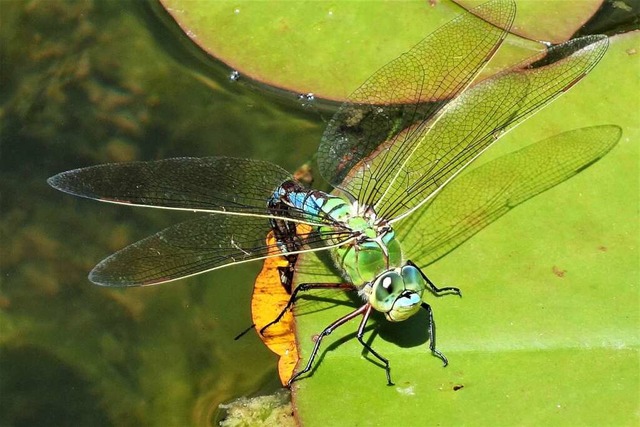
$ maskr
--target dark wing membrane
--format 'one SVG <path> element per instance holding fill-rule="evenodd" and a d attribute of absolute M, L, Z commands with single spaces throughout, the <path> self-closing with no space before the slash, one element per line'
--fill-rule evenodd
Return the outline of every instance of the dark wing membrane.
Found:
<path fill-rule="evenodd" d="M 291 175 L 285 170 L 274 164 L 265 161 L 223 157 L 207 157 L 205 158 L 175 158 L 157 161 L 107 164 L 67 171 L 49 178 L 48 183 L 55 188 L 74 195 L 108 202 L 175 209 L 268 215 L 267 202 L 277 187 L 285 181 L 292 179 Z"/>
<path fill-rule="evenodd" d="M 243 262 L 280 255 L 278 245 L 266 245 L 267 235 L 271 229 L 268 219 L 260 217 L 231 215 L 209 214 L 168 228 L 123 249 L 100 262 L 90 273 L 89 279 L 98 285 L 118 287 L 151 285 L 171 281 Z M 312 231 L 297 236 L 303 251 L 327 249 L 327 240 L 335 244 L 343 244 L 352 237 L 349 232 L 333 231 L 321 232 Z"/>
<path fill-rule="evenodd" d="M 603 157 L 616 145 L 623 131 L 617 126 L 604 125 L 577 129 L 559 134 L 487 163 L 457 178 L 437 195 L 430 204 L 423 205 L 412 215 L 395 227 L 397 236 L 403 243 L 403 251 L 406 257 L 422 265 L 430 264 L 458 246 L 488 225 L 521 203 L 569 179 Z"/>
<path fill-rule="evenodd" d="M 347 191 L 361 193 L 361 185 L 373 171 L 384 169 L 386 175 L 377 177 L 374 184 L 376 198 L 374 206 L 379 216 L 394 221 L 409 213 L 432 196 L 497 140 L 499 136 L 515 122 L 529 116 L 572 86 L 589 72 L 606 52 L 608 41 L 607 36 L 588 36 L 551 48 L 551 57 L 563 57 L 550 64 L 535 68 L 516 69 L 502 73 L 469 89 L 449 103 L 429 125 L 403 131 L 407 136 L 400 148 L 391 141 L 383 146 L 350 174 L 351 181 L 346 185 Z M 387 162 L 389 157 L 395 160 L 391 163 Z"/>
<path fill-rule="evenodd" d="M 410 50 L 381 68 L 353 93 L 331 120 L 325 132 L 318 151 L 318 163 L 321 174 L 336 187 L 343 187 L 343 181 L 351 169 L 372 153 L 383 142 L 392 139 L 404 157 L 409 155 L 404 141 L 412 139 L 411 135 L 399 132 L 415 123 L 422 123 L 430 117 L 440 108 L 442 100 L 455 97 L 464 89 L 495 52 L 505 37 L 512 24 L 515 14 L 515 3 L 511 0 L 497 0 L 488 2 L 446 24 L 428 36 Z M 376 170 L 351 180 L 349 189 L 360 201 L 371 205 L 375 198 L 375 189 L 369 189 L 367 185 L 387 176 L 386 166 L 391 166 L 398 158 L 389 156 L 381 160 Z"/>

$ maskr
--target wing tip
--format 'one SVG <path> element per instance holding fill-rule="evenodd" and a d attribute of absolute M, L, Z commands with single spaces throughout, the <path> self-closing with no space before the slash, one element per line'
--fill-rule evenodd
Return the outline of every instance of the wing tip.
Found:
<path fill-rule="evenodd" d="M 126 279 L 122 276 L 115 276 L 104 271 L 104 264 L 100 263 L 89 273 L 88 278 L 92 283 L 100 287 L 117 288 L 136 287 L 144 285 L 139 283 Z"/>

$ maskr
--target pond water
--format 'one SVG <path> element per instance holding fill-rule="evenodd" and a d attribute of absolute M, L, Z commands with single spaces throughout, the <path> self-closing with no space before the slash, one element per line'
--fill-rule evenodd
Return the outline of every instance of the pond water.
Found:
<path fill-rule="evenodd" d="M 185 215 L 111 205 L 74 198 L 49 188 L 45 178 L 65 170 L 112 161 L 149 160 L 179 156 L 230 156 L 266 159 L 293 171 L 315 152 L 322 128 L 320 116 L 303 109 L 292 94 L 290 103 L 283 103 L 228 79 L 230 70 L 218 67 L 199 74 L 180 60 L 190 55 L 176 35 L 160 36 L 167 32 L 145 7 L 132 2 L 43 0 L 27 2 L 2 2 L 3 86 L 1 182 L 2 200 L 2 318 L 1 389 L 5 397 L 0 405 L 0 425 L 182 425 L 186 420 L 208 425 L 220 401 L 266 389 L 278 389 L 275 358 L 253 333 L 236 342 L 232 338 L 251 323 L 249 305 L 252 286 L 261 262 L 245 264 L 162 286 L 122 290 L 101 288 L 89 283 L 87 274 L 94 264 L 121 247 L 183 219 Z"/>

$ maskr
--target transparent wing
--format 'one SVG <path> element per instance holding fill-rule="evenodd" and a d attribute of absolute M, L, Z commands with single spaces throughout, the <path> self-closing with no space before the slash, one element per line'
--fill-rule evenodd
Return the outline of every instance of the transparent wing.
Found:
<path fill-rule="evenodd" d="M 274 164 L 265 161 L 224 157 L 206 157 L 204 158 L 175 158 L 157 161 L 105 164 L 63 172 L 48 179 L 48 183 L 54 188 L 73 195 L 113 203 L 191 211 L 214 212 L 230 214 L 266 216 L 271 217 L 279 213 L 267 210 L 267 202 L 277 187 L 285 181 L 294 179 L 287 171 Z M 309 220 L 312 216 L 290 209 L 286 213 L 285 217 Z M 317 223 L 326 224 L 325 218 L 317 217 Z"/>
<path fill-rule="evenodd" d="M 422 133 L 420 124 L 433 115 L 442 105 L 441 100 L 456 97 L 469 83 L 495 52 L 505 37 L 512 24 L 515 14 L 515 3 L 511 0 L 495 0 L 482 5 L 446 24 L 428 36 L 410 50 L 380 69 L 349 97 L 349 101 L 343 105 L 331 120 L 325 132 L 318 151 L 318 163 L 321 174 L 336 187 L 344 187 L 343 180 L 353 168 L 362 167 L 361 160 L 371 155 L 380 144 L 391 139 L 397 148 L 393 156 L 378 156 L 377 170 L 350 176 L 348 188 L 352 194 L 365 203 L 375 200 L 380 187 L 379 182 L 384 182 L 394 161 L 409 155 L 411 148 L 409 142 Z M 411 132 L 398 133 L 409 127 Z"/>
<path fill-rule="evenodd" d="M 605 125 L 577 129 L 553 136 L 487 163 L 457 178 L 433 199 L 431 203 L 423 205 L 413 214 L 396 226 L 396 234 L 403 243 L 403 250 L 407 258 L 424 265 L 432 263 L 458 246 L 488 225 L 518 205 L 574 176 L 603 157 L 616 145 L 622 134 L 621 128 L 613 125 Z"/>
<path fill-rule="evenodd" d="M 276 244 L 267 245 L 266 241 L 267 235 L 271 229 L 268 219 L 260 217 L 213 214 L 209 214 L 170 227 L 119 251 L 99 263 L 90 273 L 89 279 L 98 285 L 118 287 L 151 285 L 180 279 L 227 266 L 259 259 L 281 255 L 279 248 Z M 298 234 L 301 251 L 323 250 L 335 245 L 341 245 L 351 239 L 351 232 L 337 230 L 320 233 L 312 231 Z"/>
<path fill-rule="evenodd" d="M 499 136 L 515 122 L 529 116 L 556 97 L 571 87 L 594 67 L 606 51 L 608 44 L 607 36 L 588 36 L 551 48 L 546 62 L 502 73 L 467 90 L 447 104 L 439 114 L 426 125 L 420 124 L 404 130 L 398 135 L 402 144 L 396 144 L 397 138 L 384 143 L 376 152 L 356 166 L 345 179 L 347 191 L 362 196 L 373 205 L 379 216 L 395 222 L 425 202 L 497 140 Z"/>

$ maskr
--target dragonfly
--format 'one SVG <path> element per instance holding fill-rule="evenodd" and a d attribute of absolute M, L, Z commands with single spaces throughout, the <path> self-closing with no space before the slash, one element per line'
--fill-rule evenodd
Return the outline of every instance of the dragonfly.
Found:
<path fill-rule="evenodd" d="M 401 322 L 423 309 L 428 313 L 429 350 L 447 366 L 448 360 L 436 347 L 434 318 L 430 305 L 422 300 L 425 293 L 462 295 L 457 287 L 437 287 L 417 264 L 406 258 L 393 227 L 423 208 L 509 130 L 576 84 L 599 62 L 609 45 L 606 36 L 585 36 L 548 48 L 543 59 L 526 61 L 480 82 L 476 77 L 498 49 L 511 29 L 516 11 L 514 0 L 492 0 L 460 15 L 375 72 L 339 108 L 325 130 L 317 154 L 319 173 L 336 189 L 331 193 L 308 188 L 281 167 L 266 161 L 225 157 L 177 158 L 155 161 L 97 165 L 60 173 L 48 179 L 50 186 L 69 194 L 111 203 L 187 211 L 201 215 L 170 227 L 125 248 L 103 260 L 91 272 L 88 279 L 99 285 L 114 287 L 143 286 L 173 281 L 228 266 L 281 255 L 292 256 L 306 252 L 327 251 L 344 277 L 344 283 L 313 283 L 296 286 L 284 311 L 289 310 L 303 292 L 316 289 L 333 289 L 357 292 L 363 305 L 329 325 L 319 334 L 306 366 L 290 378 L 288 385 L 311 369 L 323 338 L 348 321 L 361 317 L 356 337 L 366 350 L 384 365 L 388 385 L 392 385 L 389 361 L 363 340 L 365 327 L 373 312 L 380 312 L 391 322 Z M 275 242 L 266 245 L 265 238 L 271 232 Z"/>

